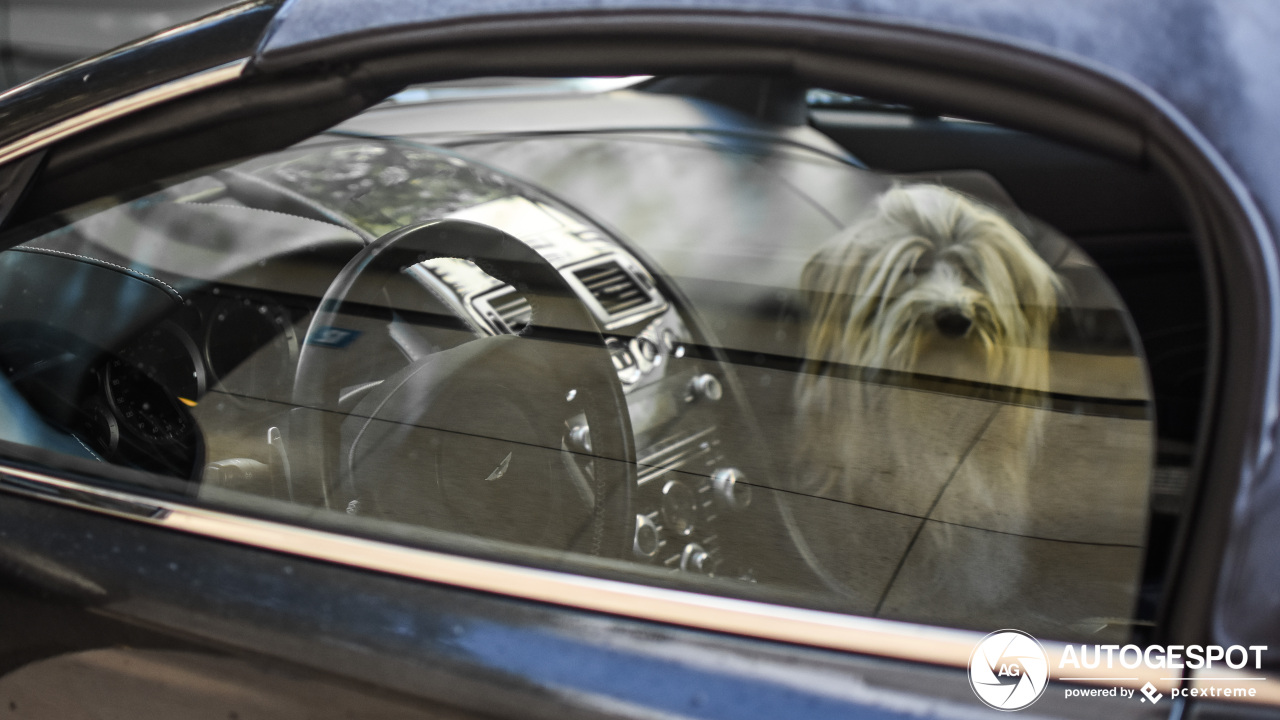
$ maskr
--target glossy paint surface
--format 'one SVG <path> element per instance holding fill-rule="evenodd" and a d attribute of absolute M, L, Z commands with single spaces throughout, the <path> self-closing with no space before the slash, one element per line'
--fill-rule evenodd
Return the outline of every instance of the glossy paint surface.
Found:
<path fill-rule="evenodd" d="M 161 633 L 159 637 L 135 636 L 128 643 L 142 650 L 198 647 L 284 660 L 302 674 L 331 673 L 420 700 L 442 698 L 471 711 L 515 717 L 592 717 L 807 718 L 972 717 L 980 709 L 963 672 L 698 632 L 465 591 L 206 540 L 11 496 L 0 496 L 0 564 L 11 579 L 0 591 L 0 603 L 15 608 L 34 593 L 63 616 L 62 622 L 83 625 L 82 617 L 100 617 Z M 79 632 L 71 641 L 10 650 L 3 670 L 70 652 L 118 645 L 119 632 Z M 31 637 L 19 613 L 0 613 L 0 628 L 9 638 Z M 1098 709 L 1047 696 L 1038 709 L 1051 715 Z M 1110 710 L 1129 717 L 1133 704 L 1117 701 Z"/>
<path fill-rule="evenodd" d="M 346 47 L 353 53 L 387 51 L 416 31 L 461 24 L 518 19 L 549 21 L 631 16 L 638 30 L 648 20 L 665 15 L 677 24 L 681 15 L 719 16 L 728 21 L 824 19 L 836 27 L 849 22 L 900 23 L 946 32 L 958 32 L 1021 45 L 1144 83 L 1181 112 L 1231 161 L 1259 192 L 1273 218 L 1280 217 L 1280 184 L 1272 170 L 1280 156 L 1280 131 L 1271 120 L 1280 109 L 1280 94 L 1274 93 L 1274 73 L 1280 61 L 1273 39 L 1280 26 L 1280 6 L 1261 0 L 1248 1 L 1188 0 L 1159 5 L 1111 0 L 1072 2 L 1064 0 L 1029 5 L 1011 0 L 981 0 L 963 3 L 933 0 L 906 5 L 890 0 L 749 0 L 511 0 L 480 4 L 465 2 L 404 3 L 393 0 L 373 0 L 357 7 L 340 0 L 289 0 L 281 10 L 258 55 L 266 63 L 283 65 L 317 47 Z"/>
<path fill-rule="evenodd" d="M 266 25 L 278 8 L 277 0 L 250 0 L 196 20 L 60 69 L 0 95 L 0 145 L 6 145 L 35 131 L 96 107 L 152 87 L 245 57 L 249 54 Z"/>

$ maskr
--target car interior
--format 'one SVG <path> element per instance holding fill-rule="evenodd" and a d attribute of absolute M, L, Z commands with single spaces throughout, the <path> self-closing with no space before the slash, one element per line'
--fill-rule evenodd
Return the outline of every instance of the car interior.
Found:
<path fill-rule="evenodd" d="M 1025 132 L 766 76 L 676 76 L 645 78 L 482 78 L 411 86 L 361 114 L 291 147 L 120 192 L 5 232 L 0 260 L 0 436 L 18 456 L 186 502 L 462 554 L 737 597 L 967 629 L 1004 622 L 1053 639 L 1141 639 L 1155 621 L 1186 506 L 1209 351 L 1208 303 L 1199 253 L 1177 189 L 1161 171 Z M 909 262 L 898 252 L 872 271 L 964 295 L 988 310 L 956 319 L 946 298 L 893 326 L 886 309 L 898 290 L 873 293 L 890 347 L 879 356 L 814 354 L 822 301 L 866 293 L 820 282 L 856 283 L 867 268 L 830 260 L 911 192 L 1009 230 L 1030 271 L 988 259 L 983 271 L 945 271 L 964 251 L 927 250 Z M 989 296 L 1022 292 L 1036 272 L 1055 290 L 1050 311 Z M 864 343 L 846 320 L 838 348 Z M 892 354 L 908 334 L 921 338 L 905 358 Z"/>

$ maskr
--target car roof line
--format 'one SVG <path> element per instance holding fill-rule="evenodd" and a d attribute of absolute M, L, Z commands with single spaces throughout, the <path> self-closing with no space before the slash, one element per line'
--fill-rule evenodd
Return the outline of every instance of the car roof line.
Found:
<path fill-rule="evenodd" d="M 241 58 L 197 73 L 132 94 L 67 118 L 0 147 L 0 165 L 47 147 L 63 139 L 112 120 L 164 102 L 237 79 L 242 75 L 249 62 L 249 58 Z"/>

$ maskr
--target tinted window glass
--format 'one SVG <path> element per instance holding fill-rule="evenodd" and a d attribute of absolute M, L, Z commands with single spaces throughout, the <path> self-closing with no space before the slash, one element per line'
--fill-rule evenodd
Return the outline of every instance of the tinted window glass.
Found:
<path fill-rule="evenodd" d="M 991 177 L 972 172 L 910 178 L 871 173 L 815 131 L 772 128 L 692 100 L 627 91 L 522 100 L 515 120 L 507 97 L 383 107 L 297 147 L 181 181 L 127 202 L 99 204 L 12 239 L 22 243 L 0 255 L 0 363 L 5 371 L 3 439 L 60 454 L 59 463 L 118 477 L 210 505 L 479 556 L 868 615 L 984 629 L 1013 625 L 1048 637 L 1127 636 L 1141 589 L 1155 443 L 1154 412 L 1142 350 L 1125 306 L 1105 275 L 1072 241 L 1018 210 Z"/>

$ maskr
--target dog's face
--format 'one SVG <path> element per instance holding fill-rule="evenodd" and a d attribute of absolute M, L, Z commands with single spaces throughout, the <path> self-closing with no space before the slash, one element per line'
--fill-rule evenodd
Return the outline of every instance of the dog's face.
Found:
<path fill-rule="evenodd" d="M 818 253 L 806 267 L 803 279 L 813 312 L 807 357 L 876 369 L 918 370 L 922 359 L 944 355 L 955 361 L 963 357 L 976 358 L 988 380 L 1018 383 L 1027 379 L 1028 355 L 1043 354 L 1055 315 L 1060 284 L 1056 275 L 1014 227 L 998 213 L 943 187 L 921 185 L 891 189 L 880 198 L 874 216 L 852 227 Z"/>

